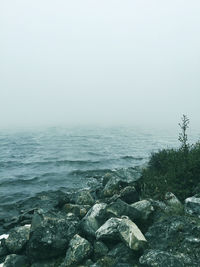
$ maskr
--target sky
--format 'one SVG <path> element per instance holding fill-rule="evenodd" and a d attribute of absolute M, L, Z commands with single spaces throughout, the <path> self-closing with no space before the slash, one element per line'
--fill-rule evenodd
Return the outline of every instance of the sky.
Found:
<path fill-rule="evenodd" d="M 39 125 L 133 125 L 163 127 L 177 126 L 182 114 L 186 114 L 194 127 L 200 128 L 200 50 L 200 0 L 194 0 L 100 0 L 69 0 L 0 0 L 0 128 L 9 127 Z"/>

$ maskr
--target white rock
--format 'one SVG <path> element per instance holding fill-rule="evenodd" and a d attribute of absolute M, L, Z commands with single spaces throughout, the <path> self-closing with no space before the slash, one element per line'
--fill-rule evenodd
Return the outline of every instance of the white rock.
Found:
<path fill-rule="evenodd" d="M 144 247 L 147 241 L 142 233 L 135 223 L 132 222 L 128 217 L 124 216 L 121 217 L 123 218 L 111 218 L 96 231 L 96 238 L 101 240 L 107 240 L 105 239 L 112 240 L 120 240 L 125 243 L 128 247 L 134 250 L 139 250 L 139 249 Z"/>
<path fill-rule="evenodd" d="M 185 212 L 191 215 L 197 215 L 200 219 L 200 198 L 194 197 L 190 197 L 186 199 L 185 202 Z"/>
<path fill-rule="evenodd" d="M 151 203 L 150 201 L 146 200 L 142 200 L 137 202 L 136 202 L 132 204 L 131 205 L 131 206 L 140 211 L 142 215 L 142 219 L 146 220 L 151 215 L 154 210 L 154 208 Z"/>

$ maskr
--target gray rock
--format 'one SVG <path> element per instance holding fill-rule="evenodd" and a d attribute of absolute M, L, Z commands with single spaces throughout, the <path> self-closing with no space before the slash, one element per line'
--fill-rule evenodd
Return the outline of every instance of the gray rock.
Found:
<path fill-rule="evenodd" d="M 87 259 L 84 264 L 86 266 L 92 266 L 94 264 L 92 260 L 91 259 Z"/>
<path fill-rule="evenodd" d="M 80 218 L 83 218 L 91 207 L 88 205 L 80 205 L 68 203 L 69 204 L 65 204 L 63 207 L 63 210 L 67 213 L 73 213 Z"/>
<path fill-rule="evenodd" d="M 106 212 L 106 206 L 108 206 L 104 203 L 98 203 L 100 204 L 95 204 L 88 212 L 85 217 L 81 220 L 81 225 L 80 223 L 81 230 L 86 234 L 95 237 L 95 233 L 100 226 L 105 222 Z"/>
<path fill-rule="evenodd" d="M 115 216 L 117 217 L 121 217 L 123 215 L 127 216 L 132 220 L 137 222 L 137 224 L 140 220 L 142 216 L 141 212 L 135 208 L 130 205 L 129 205 L 120 199 L 116 199 L 118 200 L 110 204 L 106 207 L 106 211 L 109 216 L 111 217 Z"/>
<path fill-rule="evenodd" d="M 108 256 L 105 256 L 101 258 L 94 264 L 90 266 L 92 267 L 115 267 L 117 263 L 117 260 L 112 257 Z"/>
<path fill-rule="evenodd" d="M 83 190 L 79 191 L 76 195 L 76 204 L 81 205 L 88 205 L 92 206 L 95 202 L 94 199 L 91 194 L 89 190 Z"/>
<path fill-rule="evenodd" d="M 21 252 L 25 247 L 29 239 L 30 229 L 31 225 L 25 225 L 23 226 L 14 228 L 10 233 L 8 238 L 5 240 L 5 244 L 10 253 L 11 254 L 15 254 Z"/>
<path fill-rule="evenodd" d="M 12 254 L 7 256 L 4 262 L 3 267 L 28 267 L 30 266 L 28 260 L 26 256 L 22 255 L 21 255 Z"/>
<path fill-rule="evenodd" d="M 4 258 L 6 255 L 10 254 L 7 247 L 5 243 L 6 239 L 10 236 L 8 234 L 4 234 L 0 236 L 0 260 Z"/>
<path fill-rule="evenodd" d="M 179 214 L 183 213 L 184 209 L 183 205 L 182 204 L 174 194 L 170 192 L 167 192 L 165 195 L 165 203 L 166 203 L 168 207 L 167 208 L 171 213 L 172 211 L 175 216 L 175 214 Z"/>
<path fill-rule="evenodd" d="M 185 264 L 179 258 L 168 252 L 157 250 L 150 249 L 152 250 L 147 250 L 143 256 L 141 256 L 139 260 L 140 264 L 146 267 L 185 267 Z"/>
<path fill-rule="evenodd" d="M 117 262 L 125 264 L 127 263 L 131 264 L 132 267 L 137 261 L 137 256 L 136 256 L 134 251 L 128 247 L 123 243 L 119 243 L 113 247 L 108 253 L 108 256 L 113 257 L 115 259 L 117 259 Z"/>
<path fill-rule="evenodd" d="M 70 216 L 63 216 L 63 214 L 50 212 L 45 214 L 40 210 L 35 213 L 32 221 L 30 237 L 28 244 L 27 255 L 28 253 L 29 258 L 36 260 L 44 259 L 48 259 L 60 256 L 66 251 L 68 243 L 77 231 L 79 223 L 78 219 L 75 220 L 73 215 L 71 219 Z"/>
<path fill-rule="evenodd" d="M 116 218 L 112 218 L 110 219 L 97 230 L 96 235 L 97 240 L 106 240 L 117 241 L 121 240 L 126 245 L 130 248 L 136 251 L 145 247 L 147 241 L 136 224 L 132 222 L 129 218 L 125 217 L 120 218 L 122 219 Z"/>
<path fill-rule="evenodd" d="M 103 192 L 104 197 L 110 197 L 114 195 L 115 194 L 120 194 L 118 193 L 122 190 L 121 189 L 129 185 L 134 185 L 137 180 L 141 177 L 141 173 L 136 170 L 132 168 L 123 169 L 125 168 L 112 172 L 112 175 L 110 175 L 110 179 L 108 179 L 108 181 L 105 186 Z"/>
<path fill-rule="evenodd" d="M 200 198 L 194 197 L 190 197 L 186 199 L 185 202 L 185 211 L 187 214 L 194 215 L 198 216 L 200 219 Z"/>
<path fill-rule="evenodd" d="M 119 241 L 120 239 L 118 228 L 119 225 L 121 221 L 121 219 L 117 218 L 111 218 L 103 224 L 96 232 L 96 236 L 97 240 L 110 240 Z"/>
<path fill-rule="evenodd" d="M 63 264 L 62 265 L 63 267 L 66 266 L 76 266 L 80 263 L 85 259 L 89 257 L 92 251 L 92 247 L 90 243 L 85 239 L 76 234 L 70 242 L 69 247 L 67 251 L 65 259 Z"/>
<path fill-rule="evenodd" d="M 95 241 L 94 244 L 94 258 L 96 259 L 100 258 L 104 256 L 108 253 L 108 248 L 103 242 L 99 241 Z"/>
<path fill-rule="evenodd" d="M 146 200 L 143 200 L 139 201 L 135 203 L 134 203 L 130 205 L 141 213 L 141 217 L 143 220 L 147 220 L 154 211 L 154 207 L 152 205 L 150 201 Z"/>
<path fill-rule="evenodd" d="M 46 260 L 38 261 L 32 264 L 31 267 L 59 267 L 63 261 L 63 258 L 57 258 L 59 259 L 54 259 Z"/>
<path fill-rule="evenodd" d="M 133 203 L 137 201 L 139 201 L 139 196 L 134 186 L 128 186 L 126 187 L 120 191 L 120 196 L 121 200 L 122 200 L 127 203 L 129 204 Z"/>

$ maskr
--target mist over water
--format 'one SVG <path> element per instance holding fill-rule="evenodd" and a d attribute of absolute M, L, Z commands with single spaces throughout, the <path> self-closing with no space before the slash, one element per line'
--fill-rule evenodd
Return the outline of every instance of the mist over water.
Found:
<path fill-rule="evenodd" d="M 162 1 L 128 0 L 124 2 L 116 0 L 106 1 L 79 0 L 73 1 L 58 0 L 60 1 L 42 0 L 29 1 L 25 0 L 14 1 L 1 0 L 0 5 L 0 23 L 1 31 L 0 54 L 0 129 L 21 127 L 67 125 L 135 125 L 161 128 L 166 126 L 175 128 L 182 114 L 186 114 L 191 120 L 194 127 L 200 130 L 199 116 L 200 82 L 200 37 L 199 33 L 200 21 L 199 11 L 200 5 L 199 0 L 187 1 L 176 0 Z"/>

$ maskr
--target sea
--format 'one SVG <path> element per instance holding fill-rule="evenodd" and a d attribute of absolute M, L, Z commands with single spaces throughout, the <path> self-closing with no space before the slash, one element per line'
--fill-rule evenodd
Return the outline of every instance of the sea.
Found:
<path fill-rule="evenodd" d="M 175 147 L 179 147 L 177 132 L 172 130 L 154 129 L 146 129 L 135 127 L 128 127 L 123 126 L 119 127 L 59 127 L 33 128 L 13 130 L 0 130 L 0 211 L 3 206 L 27 199 L 43 191 L 55 190 L 78 189 L 91 186 L 95 178 L 103 175 L 110 170 L 133 167 L 142 165 L 148 162 L 150 155 L 160 149 Z M 198 135 L 194 134 L 191 139 L 197 141 Z"/>

